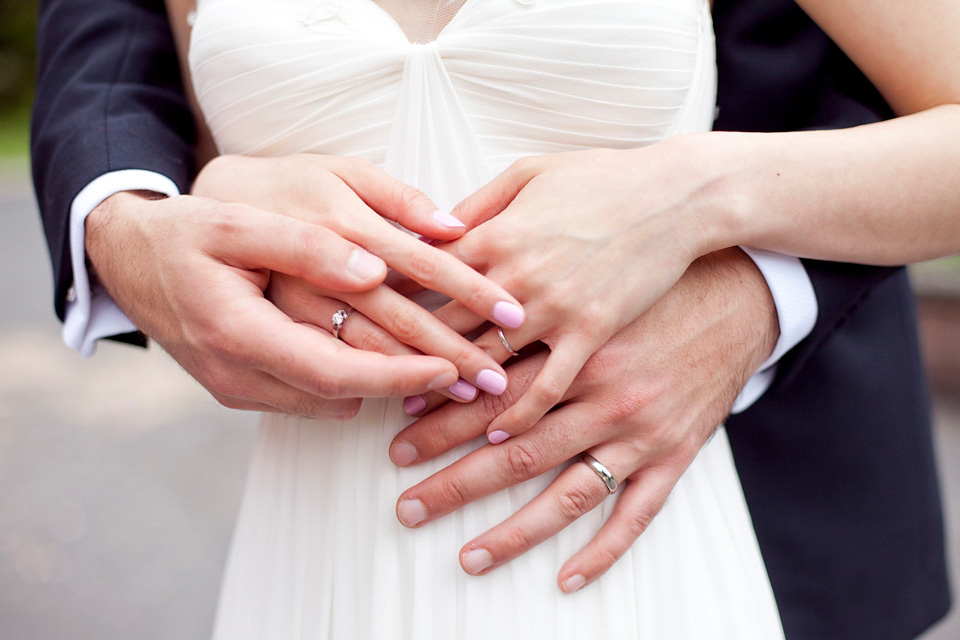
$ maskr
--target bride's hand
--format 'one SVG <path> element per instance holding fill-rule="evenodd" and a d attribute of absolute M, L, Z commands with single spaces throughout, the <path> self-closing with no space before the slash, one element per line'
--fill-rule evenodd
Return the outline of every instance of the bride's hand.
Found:
<path fill-rule="evenodd" d="M 504 289 L 451 256 L 432 247 L 389 223 L 389 219 L 425 236 L 447 241 L 462 236 L 464 224 L 436 208 L 423 193 L 394 179 L 364 160 L 307 154 L 275 158 L 254 158 L 225 155 L 210 162 L 197 177 L 193 194 L 224 201 L 238 202 L 298 218 L 327 228 L 384 260 L 387 265 L 428 289 L 447 294 L 487 319 L 518 327 L 523 320 L 522 308 Z M 331 317 L 320 318 L 316 310 L 311 313 L 301 304 L 308 299 L 336 298 L 355 308 L 401 342 L 426 353 L 452 361 L 464 379 L 451 388 L 452 398 L 469 401 L 476 393 L 473 383 L 492 393 L 501 393 L 506 384 L 503 368 L 488 355 L 418 306 L 383 284 L 369 291 L 349 293 L 319 289 L 303 281 L 282 276 L 270 287 L 275 294 L 281 288 L 287 292 L 276 295 L 284 311 L 282 299 L 297 302 L 306 321 L 328 329 Z"/>
<path fill-rule="evenodd" d="M 771 351 L 777 338 L 777 315 L 765 281 L 750 259 L 738 249 L 728 249 L 697 260 L 674 287 L 647 312 L 619 332 L 589 359 L 563 398 L 563 404 L 540 421 L 535 428 L 500 445 L 485 445 L 406 491 L 398 498 L 397 515 L 406 526 L 422 526 L 482 497 L 530 479 L 588 452 L 611 471 L 621 486 L 614 511 L 591 541 L 561 568 L 557 583 L 568 593 L 596 579 L 623 554 L 656 516 L 670 491 L 729 410 L 739 390 Z M 542 493 L 503 522 L 464 545 L 460 553 L 462 567 L 471 574 L 485 574 L 531 549 L 610 497 L 606 486 L 587 465 L 576 463 L 564 470 Z M 447 405 L 423 417 L 396 435 L 390 449 L 391 460 L 402 467 L 429 460 L 484 433 L 491 422 L 523 394 L 547 358 L 541 352 L 508 366 L 510 385 L 501 397 L 486 396 L 470 405 Z"/>
<path fill-rule="evenodd" d="M 519 401 L 489 426 L 495 440 L 524 432 L 558 402 L 586 360 L 616 333 L 646 310 L 676 282 L 695 258 L 707 252 L 692 195 L 710 188 L 699 181 L 694 157 L 683 140 L 673 139 L 649 147 L 625 151 L 583 151 L 527 158 L 518 162 L 455 208 L 453 212 L 471 228 L 463 237 L 444 246 L 445 250 L 504 286 L 524 304 L 528 319 L 521 329 L 503 331 L 507 342 L 515 351 L 540 339 L 552 350 L 535 381 Z M 454 302 L 437 313 L 461 334 L 480 326 L 481 320 Z M 476 341 L 492 354 L 506 353 L 495 328 Z"/>

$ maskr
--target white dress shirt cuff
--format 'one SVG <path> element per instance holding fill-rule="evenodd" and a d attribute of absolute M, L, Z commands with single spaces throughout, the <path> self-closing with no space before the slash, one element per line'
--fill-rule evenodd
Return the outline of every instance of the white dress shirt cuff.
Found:
<path fill-rule="evenodd" d="M 72 201 L 70 213 L 70 249 L 74 280 L 66 305 L 62 337 L 68 346 L 77 350 L 86 358 L 94 353 L 97 339 L 137 331 L 136 327 L 120 309 L 101 286 L 97 285 L 91 288 L 86 266 L 85 245 L 85 218 L 105 199 L 119 192 L 139 190 L 157 192 L 171 197 L 179 195 L 179 190 L 175 183 L 165 176 L 145 170 L 121 170 L 102 175 L 86 186 Z"/>
<path fill-rule="evenodd" d="M 809 276 L 798 258 L 752 248 L 740 247 L 752 259 L 764 277 L 774 301 L 779 321 L 780 335 L 772 353 L 749 380 L 733 405 L 732 413 L 739 413 L 750 407 L 769 387 L 775 376 L 779 359 L 811 333 L 818 315 L 818 304 Z"/>

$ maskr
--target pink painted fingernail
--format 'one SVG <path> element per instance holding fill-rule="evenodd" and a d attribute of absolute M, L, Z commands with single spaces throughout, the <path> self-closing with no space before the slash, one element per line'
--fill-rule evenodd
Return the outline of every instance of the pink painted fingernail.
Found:
<path fill-rule="evenodd" d="M 348 260 L 348 270 L 358 279 L 362 281 L 369 281 L 381 275 L 386 267 L 384 261 L 378 257 L 362 249 L 357 248 L 352 251 Z"/>
<path fill-rule="evenodd" d="M 474 399 L 478 392 L 476 387 L 463 379 L 459 379 L 447 388 L 450 393 L 458 398 L 466 401 L 470 401 Z"/>
<path fill-rule="evenodd" d="M 450 213 L 442 210 L 437 210 L 432 214 L 432 218 L 437 222 L 447 228 L 464 228 L 465 224 Z"/>
<path fill-rule="evenodd" d="M 462 556 L 462 565 L 466 572 L 475 575 L 479 573 L 493 564 L 493 556 L 488 550 L 480 548 L 469 551 Z"/>
<path fill-rule="evenodd" d="M 417 451 L 415 447 L 409 443 L 402 441 L 397 441 L 390 446 L 389 455 L 393 463 L 398 466 L 407 466 L 415 462 L 417 458 Z"/>
<path fill-rule="evenodd" d="M 507 381 L 505 377 L 493 370 L 485 369 L 478 374 L 476 381 L 476 385 L 485 391 L 494 395 L 501 395 L 505 390 L 507 385 Z"/>
<path fill-rule="evenodd" d="M 398 518 L 404 525 L 409 527 L 414 526 L 427 518 L 427 511 L 424 505 L 420 500 L 407 499 L 400 502 L 397 511 Z"/>
<path fill-rule="evenodd" d="M 521 326 L 524 320 L 524 313 L 521 307 L 515 304 L 504 301 L 498 301 L 493 308 L 493 316 L 497 323 L 502 326 L 508 328 L 517 328 Z"/>
<path fill-rule="evenodd" d="M 421 241 L 427 244 L 432 246 L 436 244 L 439 240 L 432 238 L 426 236 L 420 235 L 419 238 Z"/>
<path fill-rule="evenodd" d="M 403 404 L 403 408 L 406 414 L 413 416 L 418 414 L 426 408 L 427 404 L 423 396 L 421 395 L 414 395 L 404 399 Z"/>
<path fill-rule="evenodd" d="M 492 444 L 499 444 L 505 441 L 512 436 L 504 431 L 500 430 L 496 430 L 489 433 L 488 436 L 488 441 Z"/>
<path fill-rule="evenodd" d="M 561 587 L 564 592 L 568 594 L 575 592 L 582 588 L 585 584 L 586 580 L 584 576 L 580 574 L 574 574 L 563 581 Z"/>

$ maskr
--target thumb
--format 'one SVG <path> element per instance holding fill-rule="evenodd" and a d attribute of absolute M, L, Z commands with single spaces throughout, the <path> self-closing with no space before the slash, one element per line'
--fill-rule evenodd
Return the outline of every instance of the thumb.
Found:
<path fill-rule="evenodd" d="M 451 212 L 456 219 L 461 220 L 471 230 L 502 212 L 540 170 L 537 156 L 516 161 L 503 172 L 457 205 Z"/>

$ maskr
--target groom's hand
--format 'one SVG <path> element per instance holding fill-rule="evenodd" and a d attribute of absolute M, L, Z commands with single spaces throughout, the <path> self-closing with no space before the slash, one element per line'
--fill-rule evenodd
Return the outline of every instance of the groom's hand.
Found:
<path fill-rule="evenodd" d="M 389 356 L 352 349 L 322 333 L 290 320 L 263 296 L 273 270 L 301 278 L 316 286 L 347 292 L 358 292 L 376 287 L 388 272 L 384 261 L 322 226 L 247 206 L 191 196 L 155 200 L 149 194 L 119 193 L 104 201 L 86 220 L 86 251 L 98 279 L 121 308 L 141 330 L 156 341 L 224 405 L 237 408 L 287 412 L 314 417 L 350 416 L 356 409 L 356 400 L 335 400 L 367 396 L 396 396 L 449 386 L 458 379 L 455 366 L 443 358 L 409 355 Z"/>
<path fill-rule="evenodd" d="M 779 331 L 775 308 L 763 278 L 750 259 L 737 249 L 728 249 L 697 260 L 675 286 L 646 313 L 617 334 L 588 361 L 557 409 L 545 416 L 535 428 L 498 445 L 486 445 L 403 493 L 398 502 L 398 517 L 409 526 L 421 526 L 479 498 L 541 474 L 588 450 L 622 483 L 615 511 L 590 543 L 563 566 L 557 579 L 562 589 L 570 592 L 597 578 L 623 554 L 654 518 L 679 478 L 730 409 L 740 389 L 773 348 Z M 505 563 L 553 535 L 608 497 L 607 487 L 587 465 L 577 463 L 564 470 L 544 492 L 504 522 L 466 544 L 461 551 L 461 564 L 468 573 L 482 574 Z M 396 436 L 390 454 L 395 463 L 406 465 L 436 457 L 456 445 L 484 434 L 489 423 L 519 398 L 536 375 L 546 356 L 540 353 L 508 367 L 510 385 L 502 397 L 486 396 L 471 405 L 446 405 L 416 422 Z"/>

